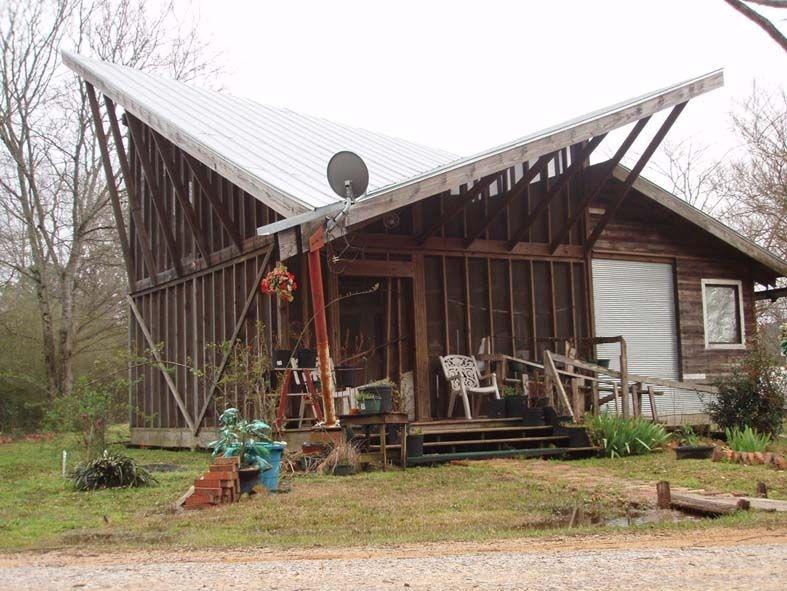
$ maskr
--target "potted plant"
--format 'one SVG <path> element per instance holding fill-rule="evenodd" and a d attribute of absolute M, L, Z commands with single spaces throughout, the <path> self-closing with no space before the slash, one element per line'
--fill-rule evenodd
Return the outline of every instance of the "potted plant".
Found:
<path fill-rule="evenodd" d="M 319 470 L 325 474 L 332 474 L 336 476 L 346 476 L 351 475 L 357 472 L 359 464 L 359 452 L 351 442 L 343 441 L 334 446 L 330 452 L 319 466 Z"/>
<path fill-rule="evenodd" d="M 520 418 L 524 416 L 524 413 L 527 407 L 527 399 L 525 395 L 518 393 L 515 387 L 511 386 L 504 386 L 502 394 L 505 405 L 505 416 L 509 418 Z"/>
<path fill-rule="evenodd" d="M 699 435 L 695 433 L 692 427 L 687 425 L 682 427 L 679 432 L 679 444 L 675 449 L 676 459 L 680 460 L 685 459 L 708 459 L 712 457 L 715 446 L 713 445 L 704 444 Z"/>
<path fill-rule="evenodd" d="M 214 456 L 221 454 L 225 457 L 239 457 L 239 478 L 242 492 L 250 492 L 256 484 L 262 484 L 271 491 L 277 489 L 281 456 L 287 443 L 273 441 L 270 436 L 272 430 L 268 424 L 261 420 L 249 421 L 242 418 L 236 408 L 227 408 L 220 417 L 219 439 L 209 444 Z"/>
<path fill-rule="evenodd" d="M 423 450 L 424 438 L 422 429 L 415 427 L 409 429 L 406 441 L 406 456 L 409 458 L 413 458 L 423 456 Z"/>
<path fill-rule="evenodd" d="M 379 397 L 381 402 L 380 407 L 380 412 L 390 412 L 394 410 L 394 400 L 398 395 L 398 389 L 394 383 L 390 379 L 386 378 L 361 386 L 358 390 Z"/>
<path fill-rule="evenodd" d="M 491 397 L 487 397 L 485 401 L 485 412 L 487 417 L 492 418 L 504 418 L 506 415 L 506 404 L 505 397 L 498 399 Z"/>
<path fill-rule="evenodd" d="M 301 348 L 297 350 L 296 355 L 298 366 L 300 368 L 315 368 L 317 361 L 317 355 L 316 350 L 308 348 Z"/>
<path fill-rule="evenodd" d="M 362 390 L 358 390 L 355 395 L 356 402 L 360 412 L 360 414 L 375 414 L 380 412 L 381 406 L 381 398 L 375 393 Z"/>

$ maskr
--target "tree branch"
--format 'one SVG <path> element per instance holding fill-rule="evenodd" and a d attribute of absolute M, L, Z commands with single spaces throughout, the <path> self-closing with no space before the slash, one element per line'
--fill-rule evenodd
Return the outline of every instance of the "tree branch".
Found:
<path fill-rule="evenodd" d="M 762 29 L 787 52 L 787 39 L 773 23 L 761 14 L 750 7 L 740 0 L 723 0 L 728 4 L 747 18 L 756 24 Z M 787 2 L 779 2 L 772 0 L 748 0 L 754 3 L 779 8 L 783 8 L 787 7 Z"/>

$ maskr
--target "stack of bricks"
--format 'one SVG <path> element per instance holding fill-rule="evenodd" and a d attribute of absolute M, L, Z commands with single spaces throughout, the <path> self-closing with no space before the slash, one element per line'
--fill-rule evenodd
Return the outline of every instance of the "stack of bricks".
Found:
<path fill-rule="evenodd" d="M 236 502 L 240 498 L 239 465 L 239 458 L 234 456 L 229 458 L 216 458 L 205 475 L 194 481 L 194 491 L 185 501 L 182 508 L 189 509 L 204 508 L 220 504 Z"/>

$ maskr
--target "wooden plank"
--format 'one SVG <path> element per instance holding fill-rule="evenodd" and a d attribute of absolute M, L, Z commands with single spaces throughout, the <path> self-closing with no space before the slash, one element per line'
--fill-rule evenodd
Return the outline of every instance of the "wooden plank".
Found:
<path fill-rule="evenodd" d="M 188 154 L 184 153 L 185 160 L 202 191 L 202 194 L 207 198 L 218 217 L 221 224 L 227 232 L 230 238 L 239 250 L 243 250 L 243 239 L 235 223 L 224 204 L 220 201 L 216 179 L 210 179 L 206 173 L 203 164 Z"/>
<path fill-rule="evenodd" d="M 471 246 L 476 240 L 480 238 L 496 217 L 510 205 L 514 200 L 519 198 L 522 194 L 528 190 L 530 184 L 535 177 L 546 169 L 549 162 L 552 158 L 554 154 L 550 153 L 540 157 L 534 165 L 526 170 L 522 178 L 504 195 L 502 200 L 494 210 L 488 214 L 479 227 L 473 234 L 469 235 L 465 243 L 465 247 Z"/>
<path fill-rule="evenodd" d="M 85 86 L 90 106 L 95 132 L 101 155 L 102 164 L 104 170 L 114 218 L 118 233 L 121 250 L 126 268 L 129 289 L 133 289 L 136 279 L 124 218 L 108 148 L 107 139 L 94 87 L 86 82 Z"/>
<path fill-rule="evenodd" d="M 270 247 L 260 265 L 254 282 L 249 289 L 245 302 L 236 320 L 232 335 L 227 341 L 234 345 L 246 320 L 246 317 L 257 294 L 259 289 L 259 285 L 267 270 L 268 264 L 274 249 Z M 197 417 L 196 426 L 192 426 L 193 434 L 197 436 L 201 427 L 207 409 L 213 398 L 217 386 L 223 374 L 232 352 L 230 347 L 223 355 L 221 362 L 218 366 L 207 394 L 202 407 Z"/>
<path fill-rule="evenodd" d="M 549 373 L 554 388 L 556 388 L 563 403 L 565 404 L 568 411 L 572 418 L 572 420 L 576 418 L 576 415 L 572 407 L 561 381 L 553 360 L 553 354 L 548 350 L 544 350 L 544 363 L 545 371 Z"/>
<path fill-rule="evenodd" d="M 413 254 L 413 261 L 415 272 L 413 279 L 413 307 L 414 329 L 414 367 L 416 420 L 431 420 L 431 407 L 429 381 L 429 368 L 426 305 L 424 262 L 422 254 Z"/>
<path fill-rule="evenodd" d="M 344 276 L 379 277 L 388 278 L 412 278 L 414 275 L 414 267 L 411 261 L 355 259 L 356 260 L 342 261 L 335 264 L 339 275 Z"/>
<path fill-rule="evenodd" d="M 489 175 L 479 180 L 462 195 L 455 197 L 457 202 L 451 210 L 443 213 L 441 217 L 433 223 L 416 238 L 416 242 L 420 244 L 433 235 L 449 221 L 464 210 L 467 205 L 483 191 L 496 181 L 497 175 Z"/>
<path fill-rule="evenodd" d="M 175 194 L 199 251 L 204 259 L 210 255 L 210 249 L 206 241 L 204 230 L 201 226 L 189 198 L 188 192 L 180 177 L 177 165 L 172 154 L 168 149 L 168 146 L 163 143 L 165 141 L 156 132 L 152 131 L 151 133 L 156 149 L 173 186 Z"/>
<path fill-rule="evenodd" d="M 581 156 L 576 160 L 559 176 L 543 198 L 536 207 L 520 225 L 514 232 L 507 244 L 509 250 L 513 249 L 516 244 L 521 241 L 532 225 L 543 213 L 548 207 L 556 195 L 560 194 L 570 181 L 578 172 L 582 170 L 582 164 L 593 152 L 608 134 L 605 133 L 594 137 L 586 144 L 581 148 Z"/>
<path fill-rule="evenodd" d="M 143 317 L 131 296 L 127 296 L 127 301 L 132 312 L 144 336 L 150 350 L 164 378 L 172 396 L 175 400 L 181 412 L 183 417 L 190 429 L 194 432 L 194 422 L 188 412 L 183 400 L 178 392 L 174 382 L 158 351 L 157 346 L 145 322 Z"/>
<path fill-rule="evenodd" d="M 152 243 L 143 219 L 139 196 L 129 164 L 117 118 L 114 104 L 110 98 L 105 95 L 104 100 L 121 171 L 126 189 L 130 212 L 134 225 L 134 231 L 137 235 L 139 244 L 148 273 L 150 281 L 155 285 L 157 281 L 157 269 L 151 248 Z"/>
<path fill-rule="evenodd" d="M 624 182 L 622 189 L 613 203 L 607 206 L 605 213 L 596 225 L 585 243 L 586 252 L 590 252 L 601 234 L 620 208 L 633 184 L 669 131 L 688 103 L 682 102 L 674 107 L 641 155 Z"/>
<path fill-rule="evenodd" d="M 156 211 L 166 246 L 178 275 L 183 275 L 180 250 L 175 240 L 170 224 L 170 216 L 164 204 L 160 186 L 157 181 L 153 165 L 146 150 L 142 135 L 141 124 L 133 116 L 128 116 L 129 129 L 133 140 L 137 147 L 136 152 L 144 174 L 150 193 L 151 200 Z"/>

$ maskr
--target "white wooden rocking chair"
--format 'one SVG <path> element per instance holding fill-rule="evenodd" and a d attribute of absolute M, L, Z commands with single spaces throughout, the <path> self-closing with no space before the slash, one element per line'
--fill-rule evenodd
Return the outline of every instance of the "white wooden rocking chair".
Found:
<path fill-rule="evenodd" d="M 481 396 L 494 395 L 494 399 L 500 399 L 496 376 L 494 372 L 482 375 L 479 371 L 475 357 L 462 355 L 450 355 L 439 357 L 444 376 L 451 389 L 448 410 L 448 418 L 452 417 L 455 403 L 457 396 L 461 397 L 465 415 L 468 420 L 474 418 L 471 412 L 470 399 L 471 394 L 475 396 L 474 413 L 478 414 Z M 481 386 L 481 380 L 490 380 L 490 386 Z"/>

